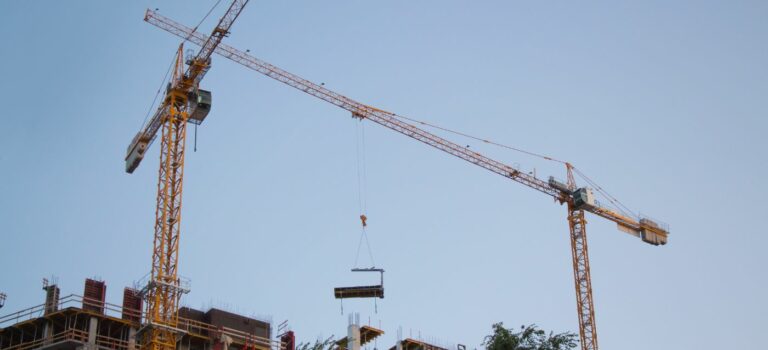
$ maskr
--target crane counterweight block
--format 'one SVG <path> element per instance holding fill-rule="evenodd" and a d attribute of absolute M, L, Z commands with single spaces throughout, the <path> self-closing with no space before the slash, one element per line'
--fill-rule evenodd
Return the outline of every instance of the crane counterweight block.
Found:
<path fill-rule="evenodd" d="M 572 192 L 565 183 L 563 183 L 557 180 L 552 176 L 550 176 L 548 180 L 548 184 L 552 187 L 561 191 L 569 194 Z"/>
<path fill-rule="evenodd" d="M 141 131 L 134 138 L 127 150 L 126 159 L 125 157 L 126 165 L 126 173 L 133 173 L 140 163 L 143 158 L 146 151 L 149 145 L 150 139 L 145 136 Z"/>
<path fill-rule="evenodd" d="M 209 90 L 195 89 L 185 95 L 177 96 L 176 100 L 186 101 L 188 114 L 187 122 L 198 125 L 202 123 L 210 112 L 212 104 L 212 94 Z M 142 129 L 134 138 L 127 149 L 125 160 L 127 173 L 133 173 L 142 161 L 147 150 L 152 142 L 153 138 L 149 136 L 150 132 Z M 161 108 L 158 112 L 158 120 L 163 121 L 167 116 L 165 108 Z M 166 95 L 169 101 L 176 90 L 169 85 L 167 88 Z"/>
<path fill-rule="evenodd" d="M 667 238 L 669 233 L 667 228 L 665 226 L 647 218 L 642 218 L 639 220 L 640 226 L 640 238 L 645 242 L 656 246 L 661 245 L 665 245 L 667 242 Z"/>

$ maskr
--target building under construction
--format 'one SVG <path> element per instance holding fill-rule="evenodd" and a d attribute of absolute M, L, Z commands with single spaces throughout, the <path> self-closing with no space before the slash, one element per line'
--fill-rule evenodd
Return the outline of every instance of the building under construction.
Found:
<path fill-rule="evenodd" d="M 136 341 L 143 330 L 142 298 L 139 291 L 131 288 L 124 288 L 122 305 L 111 304 L 105 301 L 106 287 L 105 282 L 86 279 L 82 295 L 60 296 L 60 290 L 56 284 L 44 284 L 45 303 L 0 317 L 0 349 L 7 350 L 135 350 L 140 348 Z M 279 335 L 277 341 L 270 338 L 272 329 L 270 323 L 214 308 L 204 311 L 183 307 L 178 312 L 177 350 L 293 350 L 295 342 L 293 332 L 289 331 Z"/>
<path fill-rule="evenodd" d="M 349 323 L 347 333 L 347 337 L 340 339 L 334 343 L 333 350 L 360 350 L 361 347 L 374 341 L 380 336 L 385 333 L 381 330 L 368 325 L 360 325 L 359 315 L 349 315 Z M 388 350 L 452 350 L 447 347 L 435 345 L 429 342 L 419 339 L 415 339 L 410 337 L 403 339 L 400 331 L 398 331 L 398 341 Z M 465 350 L 465 346 L 461 345 L 457 345 L 456 350 Z M 374 350 L 379 349 L 375 345 Z"/>
<path fill-rule="evenodd" d="M 141 292 L 133 288 L 124 288 L 121 306 L 105 302 L 107 284 L 101 281 L 86 278 L 82 295 L 72 294 L 61 297 L 59 286 L 44 281 L 45 300 L 41 304 L 0 317 L 0 350 L 139 350 L 140 346 L 137 341 L 146 329 L 146 316 Z M 204 311 L 182 306 L 178 311 L 177 350 L 296 350 L 295 332 L 278 327 L 276 338 L 272 338 L 272 325 L 268 322 L 214 308 Z M 361 350 L 363 346 L 371 345 L 384 334 L 383 330 L 367 325 L 360 325 L 359 315 L 350 315 L 346 336 L 332 343 L 329 350 Z M 450 350 L 446 347 L 434 345 L 419 339 L 406 338 L 398 341 L 389 350 Z"/>

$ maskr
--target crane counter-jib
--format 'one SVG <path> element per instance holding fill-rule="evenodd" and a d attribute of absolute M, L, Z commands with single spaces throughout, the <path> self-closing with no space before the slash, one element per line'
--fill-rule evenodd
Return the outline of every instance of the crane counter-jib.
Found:
<path fill-rule="evenodd" d="M 161 125 L 162 119 L 168 112 L 168 106 L 163 103 L 156 111 L 146 126 L 135 135 L 127 149 L 125 160 L 126 164 L 126 172 L 131 173 L 136 169 L 142 160 L 147 150 L 154 140 Z"/>
<path fill-rule="evenodd" d="M 187 60 L 187 70 L 179 81 L 175 81 L 169 84 L 162 103 L 155 112 L 147 125 L 137 134 L 129 145 L 126 155 L 126 172 L 131 173 L 137 168 L 143 158 L 144 154 L 154 140 L 163 120 L 169 112 L 168 103 L 168 93 L 172 88 L 177 89 L 184 95 L 188 95 L 192 99 L 198 99 L 198 85 L 210 68 L 210 57 L 220 44 L 222 39 L 227 36 L 232 25 L 250 0 L 234 0 L 224 15 L 219 21 L 211 36 L 207 36 L 206 40 L 197 44 L 201 47 L 196 55 Z M 210 92 L 203 90 L 203 95 L 209 100 L 207 108 L 198 109 L 198 113 L 190 115 L 190 122 L 198 124 L 204 119 L 210 106 Z M 154 11 L 148 10 L 144 17 L 146 21 Z M 190 105 L 191 110 L 197 109 L 198 103 Z"/>

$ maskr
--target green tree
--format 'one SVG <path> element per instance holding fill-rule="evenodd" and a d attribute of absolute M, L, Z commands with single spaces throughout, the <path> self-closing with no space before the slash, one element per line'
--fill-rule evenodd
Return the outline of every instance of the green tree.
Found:
<path fill-rule="evenodd" d="M 550 331 L 548 335 L 544 330 L 538 329 L 536 325 L 522 326 L 519 331 L 511 329 L 504 328 L 503 323 L 497 323 L 492 326 L 493 330 L 493 334 L 486 336 L 483 344 L 487 350 L 565 350 L 577 348 L 578 343 L 576 334 L 568 332 L 556 334 Z"/>
<path fill-rule="evenodd" d="M 304 342 L 300 343 L 296 346 L 296 350 L 328 350 L 332 349 L 335 343 L 334 337 L 332 334 L 330 337 L 324 340 L 318 339 L 314 343 Z"/>

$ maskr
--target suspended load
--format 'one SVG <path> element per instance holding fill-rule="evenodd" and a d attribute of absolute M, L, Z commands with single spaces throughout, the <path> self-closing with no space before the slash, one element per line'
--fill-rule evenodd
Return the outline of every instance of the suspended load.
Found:
<path fill-rule="evenodd" d="M 346 287 L 340 287 L 334 288 L 334 294 L 336 299 L 359 298 L 384 298 L 383 274 L 385 270 L 374 268 L 355 268 L 350 270 L 353 272 L 380 272 L 380 284 L 378 285 Z"/>

